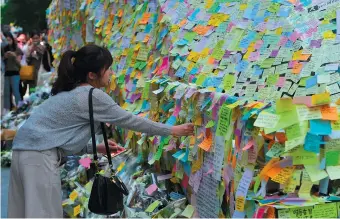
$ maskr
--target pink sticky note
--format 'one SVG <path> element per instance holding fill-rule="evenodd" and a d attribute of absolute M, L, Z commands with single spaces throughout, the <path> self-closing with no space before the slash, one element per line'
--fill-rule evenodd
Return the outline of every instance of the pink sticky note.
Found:
<path fill-rule="evenodd" d="M 300 36 L 300 34 L 298 32 L 294 31 L 289 38 L 291 41 L 295 42 Z"/>
<path fill-rule="evenodd" d="M 288 42 L 288 38 L 284 36 L 281 36 L 280 40 L 278 44 L 278 46 L 282 46 L 286 44 Z"/>
<path fill-rule="evenodd" d="M 279 77 L 279 78 L 276 84 L 277 87 L 284 87 L 286 79 L 284 78 L 286 77 Z"/>
<path fill-rule="evenodd" d="M 89 157 L 85 157 L 87 158 L 83 158 L 79 160 L 79 164 L 88 169 L 90 168 L 90 165 L 92 161 L 91 160 Z"/>
<path fill-rule="evenodd" d="M 312 97 L 310 96 L 302 96 L 300 97 L 294 97 L 293 99 L 293 103 L 296 104 L 303 104 L 307 106 L 308 107 L 312 106 Z"/>
<path fill-rule="evenodd" d="M 146 188 L 145 192 L 146 191 L 148 195 L 152 195 L 158 188 L 156 184 L 152 184 L 147 188 Z"/>
<path fill-rule="evenodd" d="M 258 50 L 257 52 L 253 52 L 249 55 L 248 60 L 251 61 L 257 61 L 260 57 L 260 53 Z"/>
<path fill-rule="evenodd" d="M 255 49 L 260 49 L 263 44 L 263 41 L 262 40 L 258 40 L 258 42 L 257 40 L 254 46 Z"/>
<path fill-rule="evenodd" d="M 254 145 L 254 141 L 252 140 L 251 140 L 245 145 L 247 146 L 243 147 L 242 151 L 243 149 L 243 151 L 247 150 L 253 146 Z"/>

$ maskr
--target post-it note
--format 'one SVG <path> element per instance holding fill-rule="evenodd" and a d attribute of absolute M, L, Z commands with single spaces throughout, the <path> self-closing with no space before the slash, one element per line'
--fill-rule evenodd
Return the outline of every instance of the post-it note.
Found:
<path fill-rule="evenodd" d="M 194 208 L 192 205 L 187 205 L 185 209 L 181 214 L 181 216 L 188 217 L 186 218 L 191 218 L 193 214 L 195 209 Z"/>

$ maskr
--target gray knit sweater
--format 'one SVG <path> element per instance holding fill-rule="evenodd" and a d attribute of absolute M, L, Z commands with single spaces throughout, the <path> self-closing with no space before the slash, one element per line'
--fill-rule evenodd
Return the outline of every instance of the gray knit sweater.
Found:
<path fill-rule="evenodd" d="M 38 151 L 56 148 L 62 149 L 65 154 L 74 154 L 83 150 L 91 138 L 89 117 L 88 96 L 91 86 L 82 86 L 68 92 L 62 92 L 54 96 L 52 96 L 34 110 L 29 118 L 18 131 L 13 143 L 13 150 L 36 150 Z M 108 94 L 96 88 L 93 93 L 93 108 L 96 131 L 99 131 L 100 126 L 100 122 L 108 123 L 139 132 L 146 133 L 150 135 L 157 135 L 166 136 L 171 134 L 171 126 L 151 121 L 151 120 L 139 117 L 119 107 Z"/>

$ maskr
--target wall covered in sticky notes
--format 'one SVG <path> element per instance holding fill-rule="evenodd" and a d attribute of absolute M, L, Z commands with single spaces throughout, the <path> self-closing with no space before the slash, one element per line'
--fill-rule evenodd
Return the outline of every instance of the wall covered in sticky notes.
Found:
<path fill-rule="evenodd" d="M 46 12 L 50 29 L 49 36 L 57 66 L 63 52 L 69 49 L 77 49 L 86 44 L 93 43 L 107 47 L 114 58 L 112 69 L 115 73 L 106 91 L 125 109 L 140 116 L 171 125 L 192 121 L 195 125 L 195 136 L 178 138 L 172 137 L 151 137 L 132 132 L 122 131 L 124 146 L 133 148 L 140 161 L 174 173 L 171 182 L 181 182 L 199 217 L 248 217 L 273 217 L 272 209 L 293 206 L 297 208 L 280 210 L 278 216 L 293 217 L 323 217 L 326 212 L 333 212 L 326 217 L 337 216 L 333 207 L 321 205 L 326 201 L 338 201 L 338 183 L 332 183 L 340 177 L 340 166 L 338 161 L 340 152 L 339 109 L 340 99 L 340 34 L 340 14 L 339 1 L 293 0 L 210 0 L 204 1 L 190 0 L 186 1 L 164 0 L 160 1 L 122 0 L 54 0 Z"/>

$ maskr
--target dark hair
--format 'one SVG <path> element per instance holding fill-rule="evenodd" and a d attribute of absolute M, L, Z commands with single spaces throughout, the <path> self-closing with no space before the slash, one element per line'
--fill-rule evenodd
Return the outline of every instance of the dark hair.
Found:
<path fill-rule="evenodd" d="M 77 51 L 70 50 L 65 52 L 62 57 L 58 69 L 58 76 L 56 80 L 52 86 L 51 95 L 56 95 L 61 92 L 66 91 L 72 90 L 82 83 L 88 83 L 88 73 L 92 72 L 96 74 L 100 77 L 103 70 L 107 70 L 112 64 L 113 60 L 111 55 L 109 51 L 105 48 L 95 45 L 88 45 L 83 47 Z"/>
<path fill-rule="evenodd" d="M 31 38 L 36 35 L 40 37 L 41 36 L 40 32 L 36 30 L 32 30 L 30 33 L 30 38 Z"/>
<path fill-rule="evenodd" d="M 9 45 L 9 44 L 5 46 L 4 50 L 5 52 L 10 51 L 16 51 L 17 47 L 17 42 L 14 38 L 12 34 L 9 32 L 5 32 L 4 35 L 7 39 L 7 37 L 11 38 L 13 42 L 12 45 Z"/>

